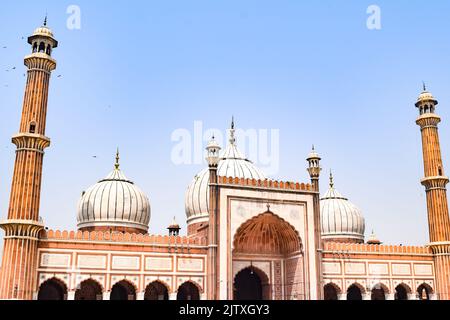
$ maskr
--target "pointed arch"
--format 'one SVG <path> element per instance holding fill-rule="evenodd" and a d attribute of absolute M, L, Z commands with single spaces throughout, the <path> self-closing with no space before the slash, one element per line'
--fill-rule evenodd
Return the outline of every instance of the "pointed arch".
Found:
<path fill-rule="evenodd" d="M 147 285 L 145 289 L 144 298 L 144 300 L 168 300 L 169 298 L 169 287 L 163 282 L 159 280 L 155 280 Z"/>
<path fill-rule="evenodd" d="M 112 286 L 111 291 L 110 300 L 136 300 L 136 298 L 137 288 L 133 282 L 128 280 L 129 279 L 124 279 L 122 280 L 117 282 Z"/>
<path fill-rule="evenodd" d="M 64 281 L 56 277 L 51 277 L 53 278 L 48 279 L 42 283 L 39 287 L 38 294 L 38 300 L 67 300 L 68 287 Z"/>
<path fill-rule="evenodd" d="M 80 282 L 77 286 L 77 288 L 75 292 L 75 300 L 102 300 L 103 298 L 103 286 L 96 280 L 92 278 L 88 278 Z"/>
<path fill-rule="evenodd" d="M 178 288 L 177 293 L 177 300 L 183 300 L 181 301 L 192 300 L 200 300 L 200 292 L 201 292 L 200 288 L 198 284 L 190 280 L 183 282 Z"/>
<path fill-rule="evenodd" d="M 233 247 L 235 253 L 251 253 L 274 254 L 288 254 L 302 251 L 302 246 L 300 237 L 297 231 L 291 224 L 272 212 L 268 211 L 245 221 L 237 230 L 234 236 Z"/>
<path fill-rule="evenodd" d="M 342 292 L 342 291 L 338 285 L 333 282 L 329 282 L 327 283 L 326 283 L 323 289 L 324 291 L 324 300 L 339 300 L 339 296 Z"/>

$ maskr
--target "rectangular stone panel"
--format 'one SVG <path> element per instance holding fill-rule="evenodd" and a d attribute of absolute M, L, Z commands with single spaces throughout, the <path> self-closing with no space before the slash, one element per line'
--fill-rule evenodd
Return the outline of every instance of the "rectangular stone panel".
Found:
<path fill-rule="evenodd" d="M 401 264 L 393 263 L 392 266 L 392 274 L 395 275 L 411 275 L 411 268 L 410 264 Z"/>
<path fill-rule="evenodd" d="M 113 256 L 112 259 L 112 269 L 119 270 L 139 270 L 140 265 L 139 262 L 139 257 L 135 256 Z"/>
<path fill-rule="evenodd" d="M 203 271 L 203 259 L 191 258 L 179 258 L 178 261 L 178 270 L 181 271 Z"/>
<path fill-rule="evenodd" d="M 41 261 L 40 265 L 43 267 L 56 267 L 61 268 L 70 266 L 70 259 L 71 255 L 69 254 L 59 254 L 47 253 L 43 253 L 41 256 Z"/>
<path fill-rule="evenodd" d="M 104 255 L 78 255 L 77 264 L 78 268 L 83 269 L 83 268 L 90 269 L 106 269 L 107 259 L 108 258 Z"/>
<path fill-rule="evenodd" d="M 365 274 L 365 263 L 353 262 L 348 262 L 346 263 L 345 264 L 345 273 L 353 275 L 358 274 L 358 275 Z"/>
<path fill-rule="evenodd" d="M 324 262 L 323 265 L 323 272 L 326 274 L 341 274 L 341 264 L 338 262 Z"/>
<path fill-rule="evenodd" d="M 431 264 L 416 264 L 415 263 L 414 268 L 415 275 L 424 276 L 432 276 L 433 274 L 433 269 Z"/>
<path fill-rule="evenodd" d="M 369 274 L 372 275 L 388 275 L 389 272 L 388 263 L 370 263 L 369 266 Z"/>
<path fill-rule="evenodd" d="M 172 258 L 168 257 L 146 257 L 145 260 L 145 270 L 168 271 L 172 271 Z"/>

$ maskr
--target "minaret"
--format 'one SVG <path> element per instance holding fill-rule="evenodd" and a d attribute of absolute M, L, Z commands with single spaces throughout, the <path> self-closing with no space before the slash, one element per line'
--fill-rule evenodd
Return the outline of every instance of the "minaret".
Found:
<path fill-rule="evenodd" d="M 24 63 L 28 70 L 28 74 L 25 92 L 19 133 L 12 137 L 12 141 L 17 147 L 15 164 L 7 220 L 0 222 L 0 227 L 5 230 L 5 237 L 2 265 L 2 272 L 0 276 L 0 299 L 19 299 L 32 300 L 37 284 L 37 250 L 39 233 L 44 227 L 39 216 L 40 197 L 44 149 L 50 145 L 50 139 L 45 136 L 47 106 L 50 74 L 56 67 L 56 61 L 51 57 L 52 49 L 57 47 L 58 42 L 54 38 L 52 32 L 47 26 L 47 17 L 43 25 L 35 30 L 28 40 L 32 50 L 31 54 L 25 57 Z"/>
<path fill-rule="evenodd" d="M 176 217 L 174 217 L 172 222 L 167 229 L 169 230 L 169 236 L 173 236 L 175 237 L 179 236 L 181 228 L 177 222 L 176 221 Z"/>
<path fill-rule="evenodd" d="M 208 256 L 207 267 L 208 283 L 207 300 L 218 300 L 219 274 L 218 248 L 219 230 L 219 217 L 218 206 L 219 192 L 217 174 L 218 165 L 220 160 L 219 154 L 221 149 L 214 137 L 209 141 L 206 149 L 207 151 L 207 155 L 206 159 L 208 163 L 210 176 L 209 185 L 209 215 L 208 238 Z"/>
<path fill-rule="evenodd" d="M 322 265 L 322 248 L 323 248 L 321 232 L 320 207 L 320 199 L 319 180 L 322 169 L 320 165 L 320 161 L 321 159 L 319 155 L 315 150 L 314 144 L 312 150 L 308 156 L 307 160 L 308 164 L 307 170 L 309 174 L 311 179 L 312 191 L 314 191 L 313 202 L 315 233 L 315 252 L 317 252 L 316 257 L 316 272 L 318 276 L 317 287 L 317 296 L 319 300 L 322 300 L 324 295 L 323 290 L 324 282 L 323 284 Z"/>
<path fill-rule="evenodd" d="M 426 190 L 427 208 L 429 225 L 430 247 L 435 255 L 436 285 L 439 299 L 446 300 L 450 300 L 450 221 L 446 189 L 449 179 L 445 176 L 443 166 L 441 155 L 438 131 L 438 125 L 442 119 L 434 113 L 438 102 L 426 89 L 424 84 L 423 91 L 420 95 L 416 104 L 420 114 L 416 122 L 421 127 L 424 168 L 425 177 L 421 182 Z"/>

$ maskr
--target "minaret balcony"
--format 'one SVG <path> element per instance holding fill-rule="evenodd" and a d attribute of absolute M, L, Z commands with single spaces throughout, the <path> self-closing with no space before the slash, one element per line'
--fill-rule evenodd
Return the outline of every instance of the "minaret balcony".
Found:
<path fill-rule="evenodd" d="M 44 135 L 29 133 L 20 133 L 12 136 L 12 141 L 17 147 L 17 151 L 21 151 L 25 150 L 34 151 L 38 152 L 43 153 L 44 149 L 50 146 L 50 139 Z"/>
<path fill-rule="evenodd" d="M 431 177 L 428 177 L 421 180 L 421 184 L 425 187 L 427 191 L 434 190 L 446 190 L 446 186 L 449 182 L 449 178 L 445 176 L 435 176 Z"/>

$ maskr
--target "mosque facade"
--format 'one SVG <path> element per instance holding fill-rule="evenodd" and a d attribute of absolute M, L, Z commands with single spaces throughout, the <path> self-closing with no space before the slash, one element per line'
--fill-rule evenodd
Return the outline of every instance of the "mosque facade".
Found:
<path fill-rule="evenodd" d="M 446 190 L 448 179 L 444 173 L 438 135 L 439 116 L 435 112 L 438 101 L 424 88 L 416 103 L 419 115 L 417 121 L 421 131 L 424 163 L 424 177 L 421 182 L 426 190 L 430 242 L 424 246 L 384 245 L 373 234 L 365 240 L 365 222 L 362 211 L 337 190 L 332 175 L 327 191 L 322 194 L 318 187 L 321 174 L 320 155 L 313 149 L 307 157 L 305 167 L 311 177 L 309 182 L 276 181 L 268 178 L 239 150 L 232 121 L 227 145 L 223 150 L 213 137 L 206 146 L 207 167 L 195 176 L 185 193 L 187 235 L 180 236 L 180 226 L 173 220 L 166 235 L 148 235 L 151 212 L 150 199 L 122 170 L 118 151 L 111 173 L 84 191 L 78 203 L 77 231 L 47 230 L 39 213 L 44 152 L 51 140 L 45 136 L 48 94 L 51 73 L 57 66 L 52 54 L 58 43 L 45 21 L 28 39 L 32 53 L 24 58 L 28 72 L 19 131 L 11 140 L 17 147 L 8 214 L 0 223 L 4 232 L 3 257 L 0 272 L 0 299 L 34 300 L 314 300 L 450 300 L 450 223 Z"/>

